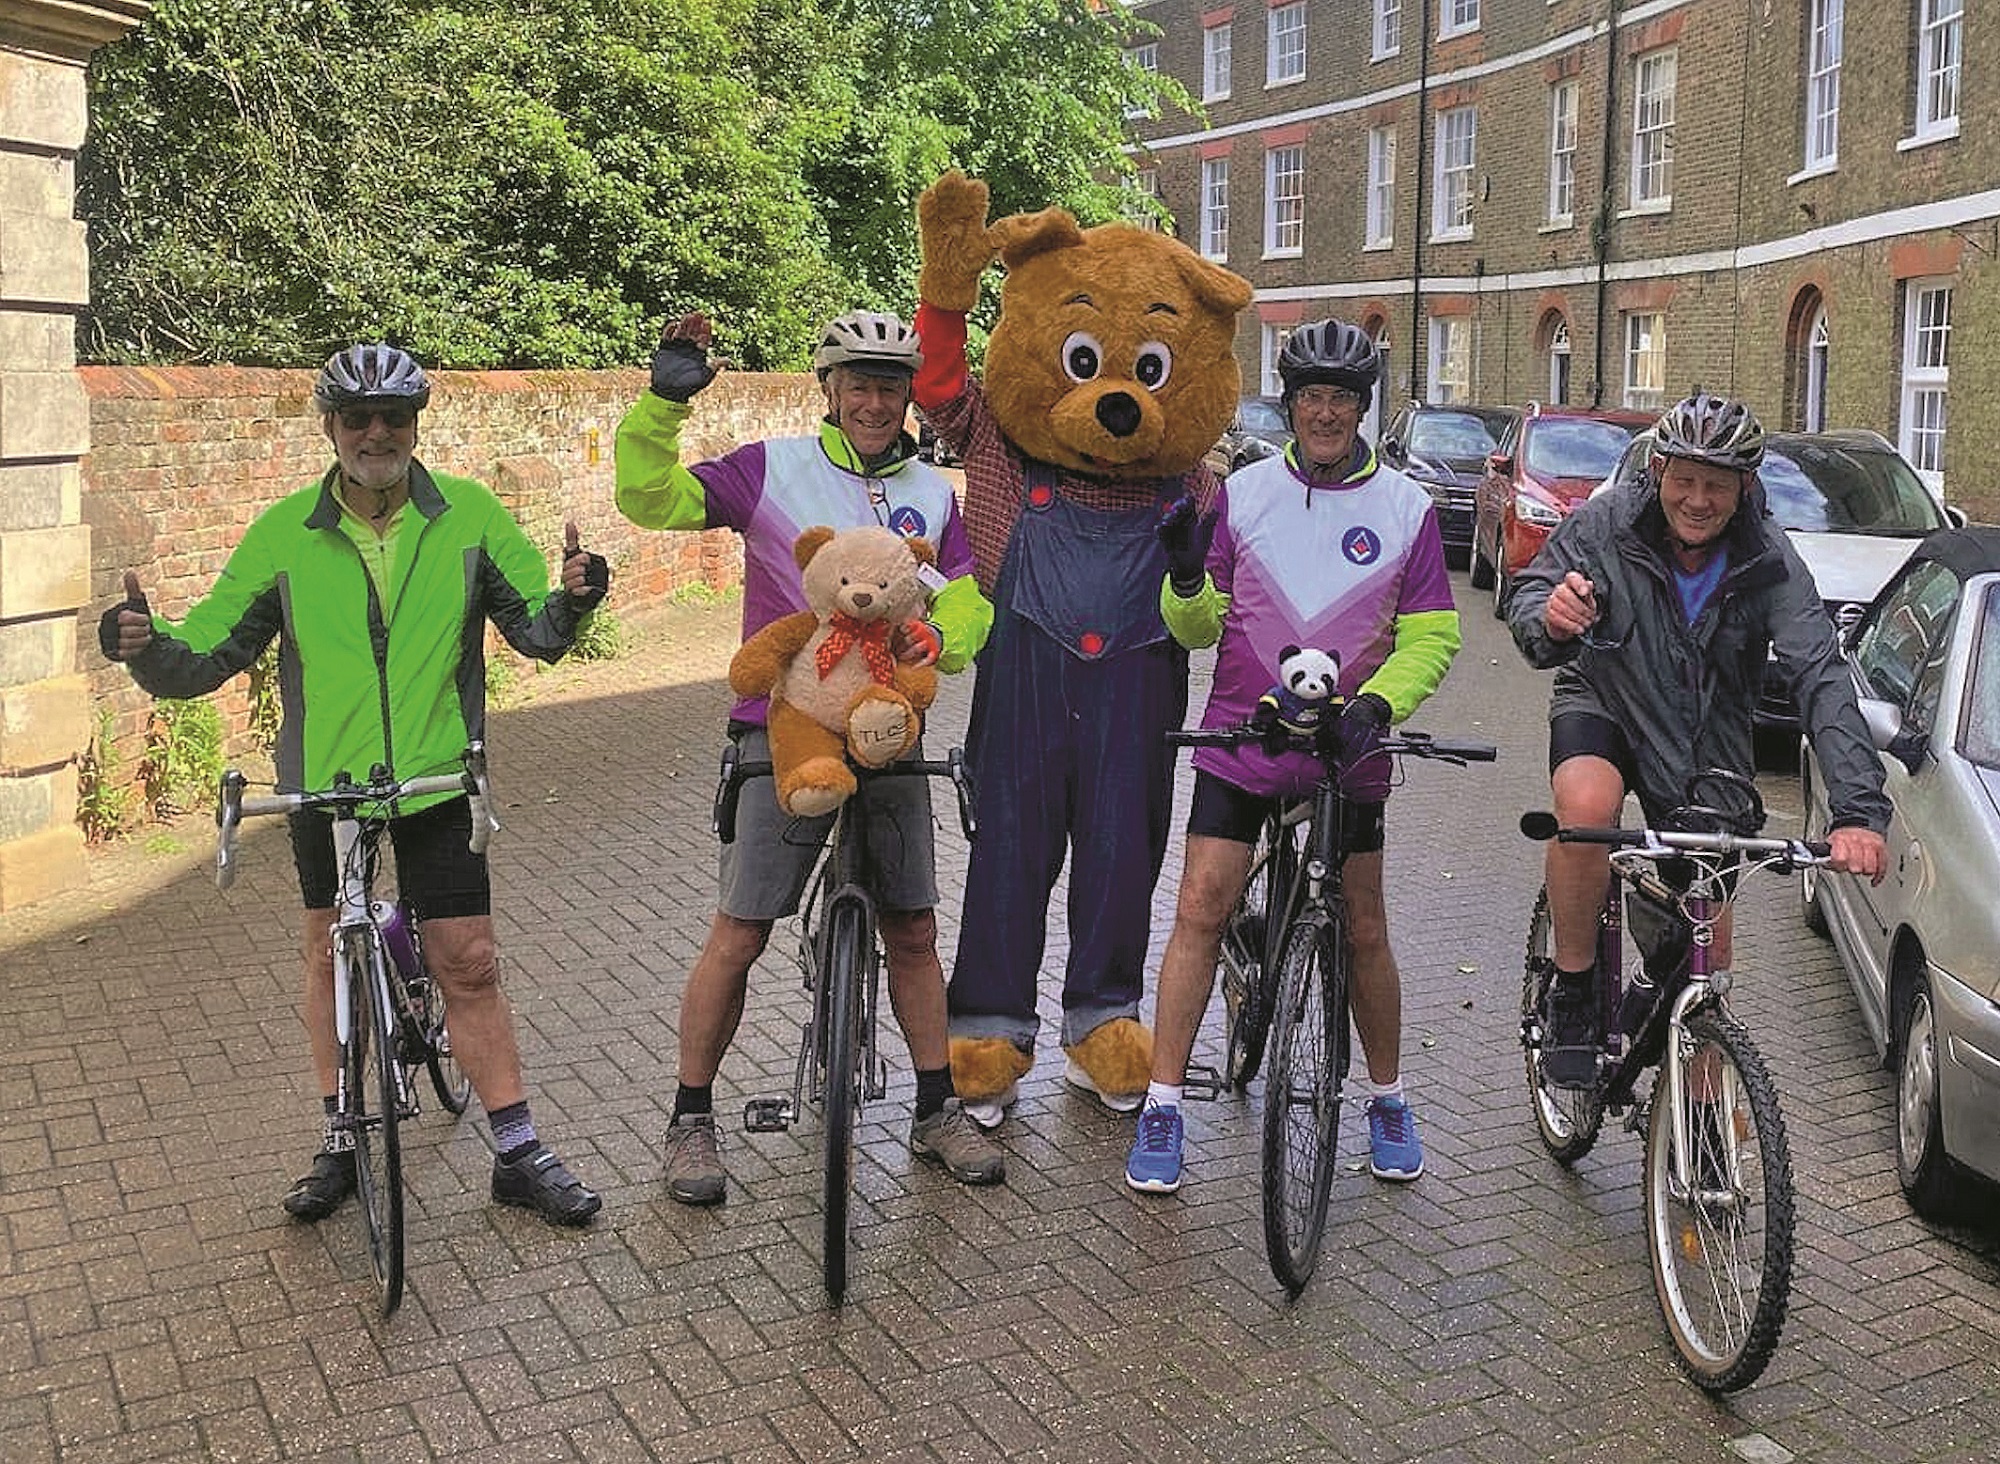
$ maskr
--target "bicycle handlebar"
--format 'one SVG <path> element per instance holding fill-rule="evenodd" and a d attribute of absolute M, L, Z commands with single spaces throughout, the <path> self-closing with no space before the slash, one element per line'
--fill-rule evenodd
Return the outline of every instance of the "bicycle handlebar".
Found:
<path fill-rule="evenodd" d="M 900 776 L 944 777 L 951 780 L 956 792 L 962 831 L 969 840 L 976 834 L 976 821 L 972 799 L 972 787 L 962 748 L 951 747 L 945 760 L 902 759 L 878 768 L 850 764 L 859 782 L 865 783 L 877 778 Z M 734 842 L 737 807 L 742 784 L 752 778 L 772 776 L 773 768 L 769 760 L 739 763 L 737 746 L 732 742 L 723 750 L 717 791 L 712 817 L 712 830 L 723 844 Z"/>
<path fill-rule="evenodd" d="M 1382 738 L 1371 751 L 1441 761 L 1461 766 L 1471 762 L 1493 762 L 1498 757 L 1495 745 L 1452 739 L 1440 739 L 1419 731 L 1407 730 L 1399 734 Z M 1247 724 L 1224 728 L 1172 730 L 1165 734 L 1168 745 L 1194 747 L 1233 747 L 1262 744 L 1265 737 L 1264 729 Z M 1318 752 L 1314 739 L 1293 734 L 1291 740 L 1295 751 Z M 1322 756 L 1322 761 L 1333 767 L 1332 760 Z"/>
<path fill-rule="evenodd" d="M 1720 832 L 1701 833 L 1667 830 L 1560 826 L 1554 815 L 1546 812 L 1524 813 L 1519 824 L 1524 835 L 1534 840 L 1605 845 L 1636 856 L 1655 860 L 1688 855 L 1723 856 L 1740 853 L 1761 860 L 1774 860 L 1787 869 L 1824 864 L 1830 861 L 1831 851 L 1828 842 L 1772 838 Z"/>
<path fill-rule="evenodd" d="M 482 854 L 501 825 L 491 809 L 492 801 L 483 742 L 474 742 L 464 750 L 460 772 L 395 779 L 386 767 L 377 764 L 366 783 L 357 783 L 343 770 L 328 790 L 246 795 L 247 780 L 240 770 L 230 768 L 221 778 L 216 815 L 218 830 L 216 877 L 219 888 L 230 888 L 237 872 L 236 850 L 241 819 L 318 808 L 331 809 L 338 815 L 355 816 L 363 804 L 383 804 L 436 793 L 464 792 L 471 806 L 471 831 L 467 845 L 474 854 Z"/>

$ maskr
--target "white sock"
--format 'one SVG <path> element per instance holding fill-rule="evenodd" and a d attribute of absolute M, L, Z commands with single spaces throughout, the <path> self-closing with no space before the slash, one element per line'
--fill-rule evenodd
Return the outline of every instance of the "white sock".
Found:
<path fill-rule="evenodd" d="M 1368 1098 L 1380 1098 L 1393 1097 L 1399 1099 L 1404 1097 L 1403 1085 L 1400 1077 L 1387 1084 L 1380 1084 L 1369 1078 L 1363 1079 Z"/>
<path fill-rule="evenodd" d="M 1184 1090 L 1183 1086 L 1151 1082 L 1147 1088 L 1146 1107 L 1179 1107 L 1182 1101 Z"/>

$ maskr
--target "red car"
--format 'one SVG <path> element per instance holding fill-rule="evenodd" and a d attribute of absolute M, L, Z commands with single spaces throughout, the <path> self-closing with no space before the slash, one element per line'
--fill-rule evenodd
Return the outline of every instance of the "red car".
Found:
<path fill-rule="evenodd" d="M 1502 615 L 1513 577 L 1535 556 L 1555 527 L 1611 473 L 1632 436 L 1656 423 L 1656 412 L 1572 408 L 1531 403 L 1486 459 L 1484 476 L 1477 491 L 1469 578 L 1473 589 L 1493 589 L 1495 616 Z"/>

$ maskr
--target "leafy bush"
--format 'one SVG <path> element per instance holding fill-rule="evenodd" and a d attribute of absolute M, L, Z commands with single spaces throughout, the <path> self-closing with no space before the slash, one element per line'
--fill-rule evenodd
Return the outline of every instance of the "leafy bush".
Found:
<path fill-rule="evenodd" d="M 147 736 L 147 751 L 140 770 L 148 801 L 158 816 L 167 817 L 209 806 L 215 795 L 223 768 L 223 726 L 217 707 L 205 700 L 162 700 L 156 701 Z"/>

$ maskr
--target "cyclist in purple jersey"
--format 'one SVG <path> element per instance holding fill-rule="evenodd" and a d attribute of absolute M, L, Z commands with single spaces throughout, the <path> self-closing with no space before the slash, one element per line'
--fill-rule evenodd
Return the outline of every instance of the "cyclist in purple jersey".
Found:
<path fill-rule="evenodd" d="M 728 527 L 744 538 L 744 636 L 807 606 L 793 542 L 806 527 L 881 525 L 931 541 L 939 555 L 929 620 L 894 645 L 900 659 L 955 672 L 967 665 L 986 640 L 993 610 L 972 576 L 972 555 L 950 483 L 918 460 L 904 423 L 920 355 L 914 333 L 894 315 L 856 310 L 829 322 L 814 359 L 828 411 L 817 436 L 751 442 L 711 461 L 682 465 L 679 438 L 693 396 L 714 380 L 708 321 L 694 314 L 668 326 L 652 362 L 651 387 L 622 420 L 616 438 L 616 492 L 619 511 L 640 527 L 685 530 Z M 742 1016 L 750 967 L 763 951 L 775 919 L 795 912 L 833 817 L 793 820 L 779 810 L 769 779 L 758 779 L 742 789 L 736 839 L 721 850 L 719 908 L 683 991 L 679 1025 L 679 1084 L 664 1144 L 666 1192 L 681 1204 L 716 1204 L 727 1183 L 716 1137 L 711 1089 Z M 933 828 L 927 780 L 909 777 L 872 783 L 856 795 L 870 800 L 880 926 L 887 954 L 891 1003 L 909 1044 L 918 1083 L 911 1151 L 967 1184 L 996 1183 L 1004 1177 L 1004 1155 L 965 1115 L 951 1085 L 943 975 L 936 947 Z M 768 760 L 764 699 L 739 701 L 728 725 L 745 761 Z"/>
<path fill-rule="evenodd" d="M 1372 1172 L 1381 1179 L 1410 1180 L 1422 1173 L 1423 1154 L 1400 1078 L 1400 980 L 1389 940 L 1382 884 L 1387 757 L 1368 755 L 1391 723 L 1406 717 L 1437 688 L 1461 642 L 1432 501 L 1422 487 L 1379 463 L 1357 428 L 1380 375 L 1380 356 L 1365 332 L 1333 319 L 1295 330 L 1279 357 L 1284 407 L 1294 439 L 1283 455 L 1246 467 L 1227 480 L 1210 521 L 1185 504 L 1162 520 L 1170 571 L 1162 590 L 1162 611 L 1176 638 L 1192 647 L 1217 645 L 1213 686 L 1201 725 L 1212 729 L 1246 723 L 1275 681 L 1282 648 L 1307 645 L 1339 656 L 1344 709 L 1327 729 L 1346 762 L 1345 889 L 1353 963 L 1352 1010 L 1366 1060 Z M 1152 1079 L 1127 1167 L 1127 1184 L 1146 1192 L 1172 1192 L 1182 1183 L 1184 1130 L 1180 1107 L 1187 1064 L 1213 985 L 1222 924 L 1244 889 L 1259 826 L 1272 799 L 1307 796 L 1323 772 L 1311 753 L 1205 748 L 1198 751 L 1178 909 L 1159 975 Z"/>

